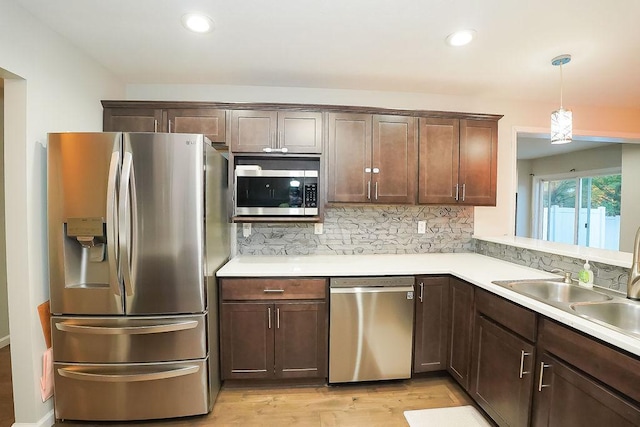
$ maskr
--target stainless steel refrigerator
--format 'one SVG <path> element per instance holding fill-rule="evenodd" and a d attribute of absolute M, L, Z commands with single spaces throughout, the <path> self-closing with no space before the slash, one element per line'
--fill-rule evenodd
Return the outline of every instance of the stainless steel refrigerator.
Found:
<path fill-rule="evenodd" d="M 142 133 L 60 133 L 48 135 L 48 233 L 56 419 L 107 421 L 155 419 L 205 414 L 210 411 L 219 387 L 217 312 L 215 272 L 229 257 L 229 237 L 227 216 L 227 162 L 201 135 Z"/>

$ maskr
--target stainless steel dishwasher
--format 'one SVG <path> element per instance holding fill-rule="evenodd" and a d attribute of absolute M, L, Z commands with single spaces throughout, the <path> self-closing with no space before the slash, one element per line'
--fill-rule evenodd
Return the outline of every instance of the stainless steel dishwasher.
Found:
<path fill-rule="evenodd" d="M 330 283 L 329 383 L 383 380 L 411 378 L 411 369 L 414 307 L 414 279 L 410 277 L 371 277 L 351 278 L 331 278 Z"/>

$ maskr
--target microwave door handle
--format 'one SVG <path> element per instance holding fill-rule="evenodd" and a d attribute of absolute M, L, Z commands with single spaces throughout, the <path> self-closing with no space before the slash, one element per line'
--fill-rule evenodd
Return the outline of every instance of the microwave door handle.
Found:
<path fill-rule="evenodd" d="M 130 193 L 132 165 L 132 156 L 130 152 L 125 152 L 123 162 L 122 173 L 120 185 L 119 200 L 120 204 L 119 219 L 119 242 L 121 258 L 121 263 L 126 295 L 129 296 L 133 295 L 131 267 L 131 257 L 129 244 L 131 239 L 130 208 Z"/>
<path fill-rule="evenodd" d="M 117 199 L 116 189 L 120 159 L 120 151 L 114 151 L 111 156 L 108 178 L 107 189 L 107 199 L 106 203 L 107 207 L 106 231 L 107 235 L 107 254 L 109 273 L 109 286 L 115 295 L 121 296 L 121 292 L 119 280 L 118 262 L 117 232 L 118 216 L 118 212 L 116 207 Z"/>

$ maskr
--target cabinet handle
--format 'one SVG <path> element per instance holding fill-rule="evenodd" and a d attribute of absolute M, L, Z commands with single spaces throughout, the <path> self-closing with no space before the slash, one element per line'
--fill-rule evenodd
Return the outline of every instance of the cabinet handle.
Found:
<path fill-rule="evenodd" d="M 367 168 L 369 167 L 365 168 L 365 173 L 370 173 L 372 172 L 371 168 Z"/>
<path fill-rule="evenodd" d="M 542 390 L 542 388 L 550 387 L 550 385 L 547 385 L 543 384 L 543 377 L 544 369 L 550 367 L 550 365 L 546 364 L 543 362 L 541 362 L 540 365 L 540 373 L 539 378 L 538 391 L 541 392 Z"/>
<path fill-rule="evenodd" d="M 375 185 L 375 200 L 378 200 L 378 183 L 376 180 Z"/>
<path fill-rule="evenodd" d="M 462 187 L 462 199 L 463 203 L 465 201 L 466 191 L 466 184 L 463 184 Z"/>
<path fill-rule="evenodd" d="M 425 283 L 421 282 L 419 284 L 420 291 L 419 296 L 419 300 L 421 304 L 423 302 L 424 290 L 424 284 Z"/>
<path fill-rule="evenodd" d="M 276 308 L 276 325 L 277 329 L 280 329 L 280 313 L 279 308 Z"/>
<path fill-rule="evenodd" d="M 375 174 L 378 174 L 380 171 L 380 169 L 378 168 L 373 168 L 372 172 Z"/>
<path fill-rule="evenodd" d="M 264 289 L 263 292 L 266 293 L 284 293 L 284 289 Z"/>
<path fill-rule="evenodd" d="M 268 329 L 271 329 L 272 328 L 271 319 L 271 309 L 272 308 L 268 307 Z"/>
<path fill-rule="evenodd" d="M 157 128 L 158 122 L 155 118 L 154 120 L 154 133 L 157 133 Z"/>
<path fill-rule="evenodd" d="M 523 377 L 523 375 L 532 373 L 529 371 L 524 371 L 524 360 L 525 356 L 529 356 L 532 354 L 531 353 L 521 350 L 521 358 L 520 363 L 519 378 L 522 379 Z"/>
<path fill-rule="evenodd" d="M 456 184 L 455 187 L 455 200 L 458 201 L 459 199 L 459 184 Z"/>
<path fill-rule="evenodd" d="M 168 133 L 171 133 L 172 131 L 172 123 L 170 119 L 168 122 Z"/>
<path fill-rule="evenodd" d="M 261 150 L 266 153 L 277 152 L 286 153 L 289 151 L 288 148 L 284 147 L 279 149 L 276 148 L 276 149 L 268 147 L 266 147 Z"/>
<path fill-rule="evenodd" d="M 371 198 L 371 181 L 368 181 L 367 186 L 367 199 L 370 200 Z"/>

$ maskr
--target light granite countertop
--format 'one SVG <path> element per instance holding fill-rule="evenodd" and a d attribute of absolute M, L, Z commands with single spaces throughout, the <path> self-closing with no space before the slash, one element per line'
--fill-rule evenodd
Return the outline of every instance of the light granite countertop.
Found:
<path fill-rule="evenodd" d="M 232 259 L 217 272 L 217 277 L 334 277 L 357 276 L 423 275 L 450 274 L 552 319 L 595 337 L 640 357 L 640 339 L 619 332 L 492 283 L 493 281 L 553 278 L 559 278 L 557 275 L 474 253 L 435 253 L 429 254 L 384 255 L 318 255 L 296 256 L 239 256 Z"/>

